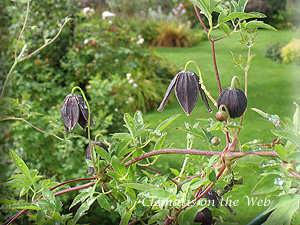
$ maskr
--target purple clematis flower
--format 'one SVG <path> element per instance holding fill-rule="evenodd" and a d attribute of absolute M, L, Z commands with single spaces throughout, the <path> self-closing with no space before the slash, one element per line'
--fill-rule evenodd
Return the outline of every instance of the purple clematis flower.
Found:
<path fill-rule="evenodd" d="M 185 111 L 186 115 L 190 115 L 196 104 L 199 96 L 199 92 L 200 92 L 202 100 L 203 100 L 209 112 L 212 112 L 212 109 L 210 107 L 204 91 L 199 83 L 199 78 L 194 72 L 188 71 L 184 71 L 184 70 L 180 72 L 176 74 L 176 75 L 171 82 L 168 87 L 164 97 L 157 111 L 161 112 L 165 106 L 170 96 L 173 89 L 175 88 L 175 94 L 183 110 Z"/>

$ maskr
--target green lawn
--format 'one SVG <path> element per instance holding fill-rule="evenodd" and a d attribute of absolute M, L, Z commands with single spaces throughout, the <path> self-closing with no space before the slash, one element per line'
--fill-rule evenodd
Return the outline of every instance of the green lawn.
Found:
<path fill-rule="evenodd" d="M 273 44 L 278 41 L 283 44 L 287 43 L 294 37 L 300 37 L 300 32 L 284 31 L 275 32 L 263 30 L 259 33 L 256 44 L 252 49 L 252 54 L 257 54 L 254 58 L 249 72 L 248 87 L 248 109 L 240 139 L 243 144 L 254 139 L 261 139 L 268 144 L 276 137 L 271 134 L 272 125 L 261 119 L 261 116 L 249 109 L 255 107 L 271 114 L 278 114 L 281 118 L 288 117 L 292 117 L 295 108 L 293 103 L 300 95 L 300 91 L 299 87 L 300 81 L 299 67 L 295 65 L 285 65 L 277 63 L 264 57 L 263 53 L 267 45 Z M 199 65 L 201 69 L 205 85 L 215 99 L 218 99 L 218 89 L 212 62 L 211 49 L 210 42 L 206 41 L 195 47 L 187 48 L 155 48 L 158 55 L 168 59 L 183 69 L 186 62 L 190 60 L 196 61 Z M 173 147 L 178 148 L 186 148 L 185 133 L 175 129 L 177 127 L 184 127 L 184 121 L 194 125 L 196 118 L 205 118 L 214 117 L 215 109 L 213 114 L 208 113 L 200 99 L 190 116 L 186 116 L 174 96 L 172 103 L 168 103 L 164 111 L 160 113 L 155 111 L 146 113 L 143 118 L 154 127 L 163 120 L 175 114 L 183 114 L 167 129 L 168 135 L 165 143 L 174 143 Z M 244 74 L 242 70 L 233 66 L 230 50 L 237 54 L 246 57 L 247 53 L 247 49 L 238 43 L 239 35 L 237 34 L 216 43 L 216 55 L 223 90 L 229 86 L 232 76 L 239 76 L 242 86 L 244 85 Z M 228 194 L 240 200 L 240 206 L 235 208 L 238 214 L 235 218 L 239 221 L 239 224 L 244 224 L 265 209 L 265 207 L 248 207 L 246 196 L 250 196 L 250 192 L 259 179 L 254 171 L 240 169 L 239 171 L 245 178 L 243 183 L 247 186 L 241 191 Z M 168 167 L 180 168 L 182 164 L 183 159 L 182 155 L 161 156 L 158 166 L 162 171 L 169 172 Z M 206 150 L 204 146 L 196 139 L 193 148 Z M 195 67 L 192 66 L 188 69 L 196 72 Z M 266 196 L 259 196 L 258 199 L 262 199 Z M 218 37 L 220 33 L 214 34 Z M 225 137 L 221 137 L 223 142 Z"/>

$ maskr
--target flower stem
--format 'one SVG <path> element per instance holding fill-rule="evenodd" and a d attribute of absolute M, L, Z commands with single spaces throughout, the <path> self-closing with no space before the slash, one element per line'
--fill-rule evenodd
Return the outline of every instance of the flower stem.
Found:
<path fill-rule="evenodd" d="M 94 155 L 94 146 L 91 145 L 91 139 L 90 128 L 91 116 L 91 112 L 89 104 L 83 91 L 79 86 L 75 86 L 72 90 L 71 92 L 73 96 L 73 93 L 74 95 L 75 90 L 79 90 L 81 93 L 87 106 L 88 112 L 88 127 L 87 125 L 88 131 L 88 139 L 89 145 L 91 152 L 91 156 L 94 169 L 96 174 L 98 175 L 97 167 L 96 167 Z"/>

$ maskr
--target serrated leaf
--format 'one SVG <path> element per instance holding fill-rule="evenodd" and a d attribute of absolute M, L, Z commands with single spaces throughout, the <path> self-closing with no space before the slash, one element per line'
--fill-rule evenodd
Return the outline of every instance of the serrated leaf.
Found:
<path fill-rule="evenodd" d="M 29 170 L 27 166 L 24 162 L 14 151 L 10 149 L 11 158 L 13 159 L 13 162 L 17 168 L 21 170 L 21 171 L 32 184 L 32 178 Z"/>
<path fill-rule="evenodd" d="M 280 190 L 281 186 L 274 183 L 276 180 L 280 178 L 281 179 L 279 175 L 275 174 L 269 174 L 265 176 L 264 176 L 255 186 L 252 191 L 251 194 L 255 195 L 260 194 L 266 194 L 274 192 L 278 190 Z"/>
<path fill-rule="evenodd" d="M 270 25 L 266 24 L 262 21 L 253 20 L 248 22 L 247 22 L 244 27 L 246 29 L 254 27 L 257 28 L 261 28 L 270 30 L 275 31 L 277 31 L 277 29 L 276 29 Z"/>
<path fill-rule="evenodd" d="M 112 210 L 110 208 L 109 198 L 104 194 L 101 193 L 97 196 L 97 200 L 100 206 L 104 209 L 108 211 Z"/>

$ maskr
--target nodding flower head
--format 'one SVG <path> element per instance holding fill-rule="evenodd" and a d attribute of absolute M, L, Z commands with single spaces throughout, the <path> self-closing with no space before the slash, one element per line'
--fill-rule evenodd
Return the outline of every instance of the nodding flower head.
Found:
<path fill-rule="evenodd" d="M 176 74 L 176 75 L 171 82 L 168 87 L 164 97 L 158 109 L 156 109 L 160 112 L 161 112 L 165 106 L 174 88 L 175 88 L 175 94 L 183 110 L 185 111 L 186 115 L 190 114 L 194 108 L 197 102 L 199 95 L 199 91 L 204 102 L 209 112 L 213 112 L 209 105 L 205 94 L 199 83 L 199 78 L 194 72 L 188 71 L 184 71 L 184 70 Z"/>
<path fill-rule="evenodd" d="M 61 112 L 62 119 L 65 127 L 65 132 L 71 132 L 74 128 L 77 123 L 81 126 L 83 130 L 86 130 L 86 128 L 88 124 L 88 114 L 89 114 L 87 105 L 85 101 L 82 96 L 78 95 L 68 94 L 65 98 L 62 105 Z M 95 122 L 93 120 L 91 114 L 90 119 L 90 123 L 92 126 L 96 126 Z"/>
<path fill-rule="evenodd" d="M 247 99 L 243 91 L 237 88 L 233 88 L 229 87 L 224 90 L 221 93 L 218 99 L 218 106 L 219 108 L 222 104 L 226 105 L 227 108 L 229 113 L 230 118 L 235 118 L 239 117 L 243 114 L 246 109 L 247 105 Z"/>

